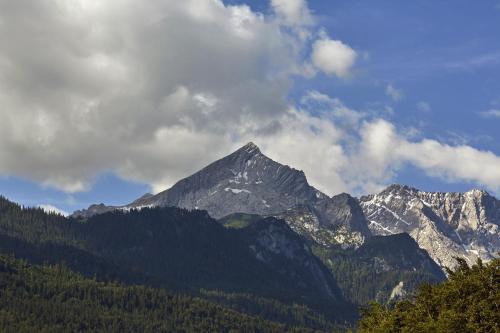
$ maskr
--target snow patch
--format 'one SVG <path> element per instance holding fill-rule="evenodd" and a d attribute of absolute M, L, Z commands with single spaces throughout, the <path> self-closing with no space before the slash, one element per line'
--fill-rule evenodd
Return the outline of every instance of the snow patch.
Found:
<path fill-rule="evenodd" d="M 152 208 L 156 206 L 153 204 L 147 204 L 149 205 L 131 206 L 122 207 L 118 208 L 118 209 L 125 212 L 130 212 L 131 210 L 135 210 L 139 211 L 145 208 Z"/>
<path fill-rule="evenodd" d="M 374 202 L 373 205 L 374 205 L 387 211 L 397 219 L 397 220 L 402 222 L 407 225 L 411 225 L 410 223 L 401 218 L 398 214 L 387 207 L 385 206 Z"/>
<path fill-rule="evenodd" d="M 223 189 L 227 192 L 227 191 L 231 191 L 232 193 L 237 194 L 244 192 L 247 193 L 251 193 L 251 191 L 244 189 L 238 189 L 228 188 Z"/>
<path fill-rule="evenodd" d="M 395 233 L 386 227 L 385 227 L 381 224 L 375 221 L 371 220 L 370 219 L 370 223 L 369 227 L 373 225 L 374 225 L 378 228 L 382 229 L 382 230 L 387 232 L 391 234 L 395 234 Z"/>

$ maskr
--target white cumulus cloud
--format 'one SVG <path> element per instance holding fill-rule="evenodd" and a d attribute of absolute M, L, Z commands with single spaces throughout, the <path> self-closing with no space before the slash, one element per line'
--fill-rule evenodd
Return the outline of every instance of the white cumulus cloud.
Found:
<path fill-rule="evenodd" d="M 318 69 L 328 75 L 335 75 L 341 78 L 348 77 L 357 57 L 356 51 L 339 40 L 333 40 L 325 37 L 315 41 L 312 47 L 312 57 L 311 55 L 312 64 Z"/>
<path fill-rule="evenodd" d="M 314 21 L 309 9 L 305 0 L 271 0 L 271 4 L 276 14 L 286 22 L 287 25 L 300 27 L 312 25 Z"/>
<path fill-rule="evenodd" d="M 381 186 L 390 181 L 394 174 L 406 164 L 410 164 L 420 169 L 431 176 L 438 177 L 447 181 L 456 181 L 477 183 L 495 192 L 500 191 L 500 157 L 489 151 L 483 151 L 467 145 L 450 145 L 441 143 L 435 140 L 425 139 L 413 141 L 397 131 L 394 125 L 385 120 L 378 119 L 364 124 L 360 130 L 361 139 L 358 153 L 353 160 L 356 167 L 352 169 L 353 173 L 350 178 L 355 180 L 353 186 L 368 187 L 380 185 Z"/>

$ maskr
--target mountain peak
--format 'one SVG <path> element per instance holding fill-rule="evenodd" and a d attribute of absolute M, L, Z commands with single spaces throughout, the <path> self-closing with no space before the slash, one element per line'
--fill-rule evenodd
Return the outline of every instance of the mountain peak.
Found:
<path fill-rule="evenodd" d="M 391 184 L 379 193 L 380 194 L 400 193 L 404 193 L 419 192 L 419 190 L 415 188 L 411 187 L 407 185 L 401 184 Z"/>
<path fill-rule="evenodd" d="M 489 196 L 489 193 L 486 191 L 482 189 L 476 188 L 474 188 L 464 193 L 466 194 L 474 196 Z"/>
<path fill-rule="evenodd" d="M 261 152 L 258 146 L 252 142 L 248 142 L 248 143 L 239 149 L 237 150 L 239 151 L 243 151 L 250 154 L 257 154 L 261 153 Z"/>

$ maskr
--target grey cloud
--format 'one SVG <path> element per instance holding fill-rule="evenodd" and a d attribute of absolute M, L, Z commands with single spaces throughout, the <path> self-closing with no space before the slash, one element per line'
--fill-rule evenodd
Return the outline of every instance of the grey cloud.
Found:
<path fill-rule="evenodd" d="M 294 36 L 283 34 L 277 23 L 253 12 L 247 6 L 224 6 L 220 1 L 158 1 L 147 3 L 136 1 L 4 1 L 0 2 L 0 44 L 9 46 L 0 50 L 0 116 L 0 173 L 25 177 L 70 191 L 85 190 L 96 175 L 105 170 L 116 170 L 121 176 L 149 183 L 167 183 L 193 170 L 233 145 L 234 138 L 249 130 L 261 131 L 261 123 L 271 122 L 286 111 L 285 97 L 291 84 L 290 71 L 298 61 L 291 45 L 297 43 Z M 200 96 L 211 96 L 213 104 L 200 103 Z"/>

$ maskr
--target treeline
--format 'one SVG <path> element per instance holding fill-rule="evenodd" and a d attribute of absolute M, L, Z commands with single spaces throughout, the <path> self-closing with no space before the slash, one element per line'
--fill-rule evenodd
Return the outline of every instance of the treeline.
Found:
<path fill-rule="evenodd" d="M 449 271 L 449 280 L 436 285 L 422 285 L 413 300 L 400 301 L 391 307 L 373 303 L 363 310 L 363 316 L 359 323 L 359 333 L 384 333 L 388 332 L 417 333 L 437 332 L 450 333 L 460 332 L 467 333 L 495 333 L 500 332 L 500 259 L 496 259 L 484 265 L 481 261 L 470 267 L 465 260 L 457 259 L 459 263 L 458 268 L 454 271 Z"/>

